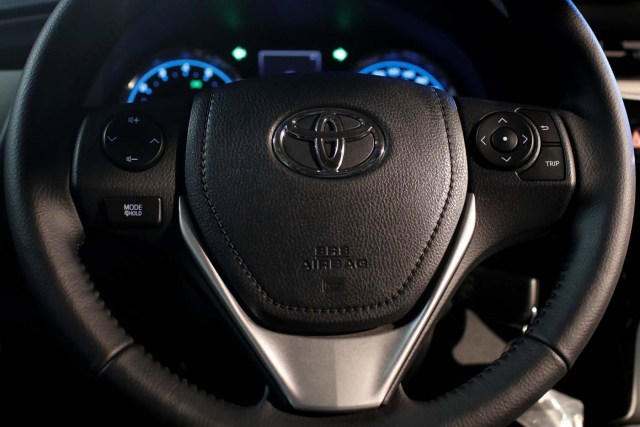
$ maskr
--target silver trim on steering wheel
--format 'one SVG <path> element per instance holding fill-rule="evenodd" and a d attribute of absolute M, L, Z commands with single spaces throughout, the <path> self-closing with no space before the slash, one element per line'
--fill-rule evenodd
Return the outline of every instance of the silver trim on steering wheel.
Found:
<path fill-rule="evenodd" d="M 211 288 L 226 310 L 231 319 L 258 356 L 292 407 L 298 410 L 325 412 L 348 411 L 379 407 L 391 393 L 400 380 L 417 345 L 426 332 L 426 328 L 451 281 L 469 245 L 476 227 L 476 210 L 474 194 L 468 194 L 456 237 L 452 244 L 449 257 L 426 304 L 415 319 L 403 326 L 393 329 L 380 328 L 363 333 L 329 336 L 302 336 L 285 334 L 268 330 L 257 324 L 246 314 L 224 283 L 199 242 L 185 199 L 179 198 L 179 221 L 182 234 L 189 249 Z"/>

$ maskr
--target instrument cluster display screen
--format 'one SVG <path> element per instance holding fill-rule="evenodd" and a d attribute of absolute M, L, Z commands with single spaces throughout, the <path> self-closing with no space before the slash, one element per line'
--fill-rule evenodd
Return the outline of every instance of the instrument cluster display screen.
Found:
<path fill-rule="evenodd" d="M 262 76 L 318 72 L 322 71 L 322 55 L 320 51 L 314 50 L 261 50 L 258 54 L 259 75 Z"/>

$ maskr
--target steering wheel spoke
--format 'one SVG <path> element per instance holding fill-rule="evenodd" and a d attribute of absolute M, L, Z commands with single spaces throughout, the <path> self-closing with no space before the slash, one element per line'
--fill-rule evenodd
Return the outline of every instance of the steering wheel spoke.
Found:
<path fill-rule="evenodd" d="M 558 112 L 544 108 L 474 99 L 460 98 L 456 100 L 467 144 L 469 171 L 469 192 L 475 195 L 477 203 L 478 227 L 465 262 L 472 266 L 491 253 L 517 242 L 536 237 L 560 221 L 567 211 L 576 187 L 576 169 L 569 135 Z"/>
<path fill-rule="evenodd" d="M 71 174 L 72 178 L 71 186 L 75 203 L 85 228 L 90 231 L 111 231 L 139 237 L 156 239 L 163 234 L 171 222 L 174 215 L 176 187 L 176 166 L 185 140 L 191 103 L 188 99 L 168 102 L 130 104 L 113 106 L 90 112 L 86 115 L 77 140 Z"/>

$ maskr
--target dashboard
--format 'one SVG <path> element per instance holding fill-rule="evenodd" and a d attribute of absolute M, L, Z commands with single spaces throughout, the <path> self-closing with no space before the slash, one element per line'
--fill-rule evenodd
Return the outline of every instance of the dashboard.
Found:
<path fill-rule="evenodd" d="M 478 69 L 485 63 L 489 66 L 496 64 L 489 58 L 473 58 L 475 49 L 469 49 L 464 45 L 481 41 L 460 39 L 447 29 L 457 19 L 461 25 L 468 18 L 423 19 L 406 12 L 403 2 L 393 3 L 381 1 L 317 1 L 317 7 L 290 1 L 240 2 L 218 2 L 215 8 L 208 2 L 203 2 L 203 8 L 186 8 L 180 16 L 168 16 L 160 4 L 146 16 L 139 17 L 139 24 L 118 44 L 97 74 L 94 87 L 87 99 L 87 106 L 121 103 L 147 102 L 162 98 L 193 95 L 198 91 L 244 79 L 249 79 L 278 74 L 333 72 L 359 73 L 412 81 L 419 85 L 431 85 L 455 95 L 483 96 L 487 90 L 484 74 L 492 75 L 494 71 Z M 490 2 L 482 2 L 481 9 L 498 22 L 505 20 Z M 264 22 L 255 22 L 260 16 L 269 17 Z"/>

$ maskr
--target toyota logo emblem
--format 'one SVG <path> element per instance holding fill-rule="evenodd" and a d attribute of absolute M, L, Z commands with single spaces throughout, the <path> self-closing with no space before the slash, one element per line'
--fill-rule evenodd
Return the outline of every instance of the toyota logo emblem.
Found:
<path fill-rule="evenodd" d="M 283 121 L 276 130 L 273 140 L 274 151 L 278 159 L 289 168 L 303 175 L 325 178 L 336 178 L 350 176 L 364 171 L 379 163 L 385 153 L 385 139 L 379 127 L 370 119 L 359 113 L 343 109 L 316 109 L 301 112 Z"/>

